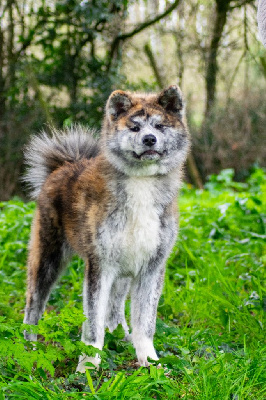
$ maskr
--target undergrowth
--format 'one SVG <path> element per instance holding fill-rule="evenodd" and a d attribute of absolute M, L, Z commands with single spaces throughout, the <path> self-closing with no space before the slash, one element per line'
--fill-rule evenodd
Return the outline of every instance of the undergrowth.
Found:
<path fill-rule="evenodd" d="M 123 331 L 120 326 L 114 333 L 106 332 L 104 349 L 101 353 L 102 361 L 99 371 L 91 370 L 84 374 L 75 373 L 78 357 L 81 352 L 93 353 L 93 348 L 89 348 L 80 342 L 81 326 L 84 319 L 82 311 L 82 298 L 83 262 L 75 257 L 54 289 L 43 317 L 36 329 L 39 335 L 39 343 L 33 344 L 25 341 L 23 337 L 23 311 L 25 303 L 26 257 L 31 222 L 35 204 L 22 202 L 18 199 L 0 203 L 0 399 L 81 399 L 85 398 L 106 399 L 162 399 L 237 400 L 248 399 L 261 400 L 265 398 L 266 349 L 263 328 L 266 305 L 264 268 L 266 263 L 265 241 L 266 237 L 266 176 L 263 170 L 255 169 L 246 183 L 233 182 L 233 170 L 223 170 L 219 176 L 211 176 L 204 191 L 196 190 L 189 186 L 184 186 L 179 200 L 180 216 L 180 229 L 178 241 L 168 262 L 164 288 L 159 304 L 155 344 L 160 360 L 149 368 L 137 368 L 135 352 L 131 344 L 123 341 Z M 129 317 L 129 303 L 126 310 Z"/>

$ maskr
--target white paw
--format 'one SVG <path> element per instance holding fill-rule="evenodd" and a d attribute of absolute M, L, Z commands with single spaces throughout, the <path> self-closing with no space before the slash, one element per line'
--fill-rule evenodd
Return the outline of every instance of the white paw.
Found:
<path fill-rule="evenodd" d="M 122 339 L 127 342 L 132 342 L 132 334 L 128 334 L 130 333 L 124 335 L 126 336 Z"/>
<path fill-rule="evenodd" d="M 95 357 L 90 357 L 85 354 L 83 354 L 79 357 L 79 361 L 76 370 L 76 372 L 85 373 L 86 369 L 93 369 L 93 367 L 88 365 L 84 365 L 87 363 L 92 363 L 98 371 L 99 367 L 101 360 L 100 356 L 97 353 Z"/>
<path fill-rule="evenodd" d="M 150 366 L 150 362 L 148 360 L 149 357 L 151 360 L 157 360 L 159 359 L 154 349 L 154 353 L 150 355 L 151 354 L 145 355 L 146 354 L 142 355 L 138 355 L 138 363 L 136 363 L 140 366 L 148 367 Z"/>
<path fill-rule="evenodd" d="M 150 362 L 147 361 L 147 360 L 141 359 L 143 360 L 138 360 L 138 362 L 136 362 L 136 366 L 139 367 L 143 367 L 141 366 L 145 367 L 149 367 L 150 366 Z"/>
<path fill-rule="evenodd" d="M 148 357 L 152 360 L 158 360 L 158 357 L 155 350 L 153 345 L 152 340 L 146 337 L 139 337 L 137 341 L 136 339 L 137 338 L 133 336 L 133 343 L 135 347 L 138 361 L 138 365 L 147 367 L 151 364 L 148 361 Z"/>

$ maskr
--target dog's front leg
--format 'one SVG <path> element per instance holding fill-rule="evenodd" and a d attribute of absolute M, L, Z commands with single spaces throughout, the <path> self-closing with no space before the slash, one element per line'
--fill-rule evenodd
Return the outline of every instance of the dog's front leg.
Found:
<path fill-rule="evenodd" d="M 101 350 L 103 348 L 106 313 L 111 289 L 115 277 L 115 273 L 111 269 L 105 270 L 91 260 L 87 264 L 85 272 L 85 276 L 83 294 L 83 301 L 84 313 L 87 319 L 83 324 L 82 329 L 82 340 L 85 344 L 90 345 Z M 98 368 L 100 361 L 100 357 L 97 353 L 95 357 L 89 357 L 84 354 L 79 357 L 79 362 L 77 368 L 77 372 L 85 372 L 86 367 L 85 363 L 89 362 L 93 364 Z"/>
<path fill-rule="evenodd" d="M 136 350 L 138 362 L 141 366 L 149 366 L 148 357 L 154 360 L 159 360 L 153 345 L 153 338 L 155 330 L 157 309 L 158 303 L 162 288 L 164 275 L 164 264 L 153 263 L 156 265 L 150 265 L 146 270 L 142 271 L 136 279 L 133 285 L 131 299 L 131 321 L 133 330 L 132 334 L 133 344 Z"/>

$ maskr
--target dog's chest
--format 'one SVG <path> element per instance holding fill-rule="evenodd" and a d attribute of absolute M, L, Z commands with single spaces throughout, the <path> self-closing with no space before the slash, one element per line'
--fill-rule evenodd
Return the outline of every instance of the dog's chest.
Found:
<path fill-rule="evenodd" d="M 120 201 L 118 206 L 103 225 L 101 231 L 101 245 L 103 252 L 104 258 L 108 265 L 118 268 L 123 273 L 137 275 L 141 268 L 145 268 L 152 257 L 156 256 L 160 242 L 160 219 L 157 199 L 158 195 L 156 188 L 152 179 L 138 178 L 128 180 L 124 187 L 124 202 Z"/>

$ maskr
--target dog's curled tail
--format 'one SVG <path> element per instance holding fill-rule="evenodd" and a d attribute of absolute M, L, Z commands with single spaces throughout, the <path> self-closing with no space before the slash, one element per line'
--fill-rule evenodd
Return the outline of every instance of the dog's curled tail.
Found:
<path fill-rule="evenodd" d="M 25 150 L 25 159 L 28 169 L 23 179 L 30 188 L 31 198 L 36 199 L 40 192 L 41 188 L 49 174 L 64 164 L 64 162 L 74 162 L 83 159 L 89 159 L 96 156 L 99 152 L 99 149 L 97 141 L 93 136 L 95 132 L 79 125 L 75 125 L 64 130 L 65 131 L 51 128 L 51 136 L 45 132 L 33 137 Z"/>

